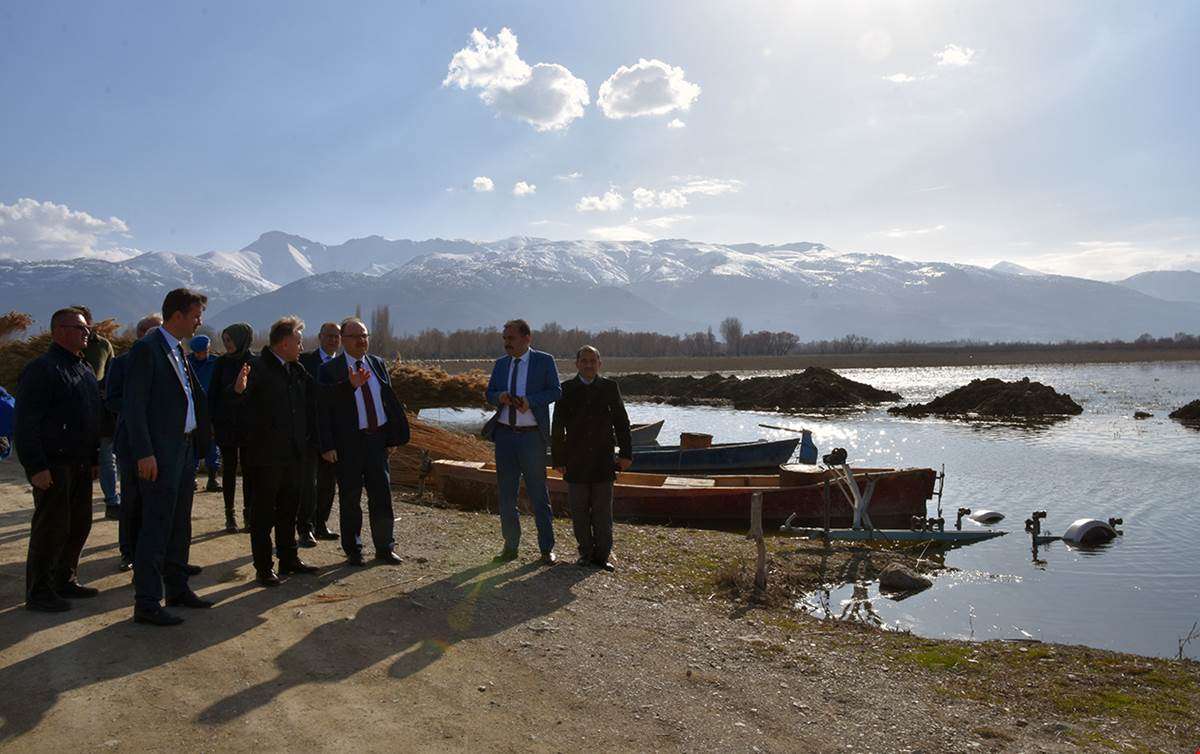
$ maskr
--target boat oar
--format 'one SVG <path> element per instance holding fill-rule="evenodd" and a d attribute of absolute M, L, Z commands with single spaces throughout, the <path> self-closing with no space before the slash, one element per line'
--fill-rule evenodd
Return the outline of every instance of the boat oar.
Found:
<path fill-rule="evenodd" d="M 765 424 L 760 423 L 758 426 L 770 429 L 788 431 L 798 433 L 802 433 L 808 430 Z"/>

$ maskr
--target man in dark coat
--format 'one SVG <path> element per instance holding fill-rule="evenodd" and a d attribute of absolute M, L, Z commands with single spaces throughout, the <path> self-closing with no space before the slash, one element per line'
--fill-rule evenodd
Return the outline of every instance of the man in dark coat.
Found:
<path fill-rule="evenodd" d="M 328 528 L 328 520 L 331 512 L 336 482 L 335 465 L 321 458 L 319 433 L 314 429 L 308 452 L 305 459 L 301 505 L 297 521 L 297 533 L 300 546 L 307 547 L 316 546 L 316 540 L 337 540 L 339 536 Z M 301 355 L 300 361 L 315 382 L 319 383 L 321 366 L 338 356 L 341 342 L 340 326 L 333 322 L 325 322 L 321 327 L 319 334 L 319 347 Z"/>
<path fill-rule="evenodd" d="M 251 548 L 258 580 L 263 586 L 276 587 L 281 582 L 273 567 L 271 533 L 273 528 L 279 560 L 279 574 L 316 573 L 318 569 L 299 560 L 296 538 L 296 515 L 301 493 L 301 470 L 315 416 L 315 406 L 311 399 L 314 387 L 311 377 L 298 361 L 301 352 L 303 324 L 297 317 L 289 316 L 276 321 L 270 329 L 269 344 L 259 355 L 244 366 L 234 382 L 232 399 L 240 412 L 245 431 L 244 458 L 245 473 L 252 476 Z"/>
<path fill-rule="evenodd" d="M 238 532 L 234 509 L 239 461 L 243 439 L 238 424 L 236 410 L 225 398 L 241 369 L 253 356 L 250 347 L 253 337 L 253 328 L 247 323 L 235 323 L 225 328 L 221 335 L 225 352 L 215 362 L 208 394 L 214 439 L 220 450 L 226 527 L 228 533 Z M 250 481 L 243 471 L 242 482 L 244 531 L 249 532 L 251 494 L 249 490 Z"/>
<path fill-rule="evenodd" d="M 562 383 L 562 396 L 556 404 L 552 430 L 552 464 L 563 476 L 568 485 L 568 497 L 580 556 L 579 565 L 593 565 L 612 571 L 614 567 L 609 560 L 613 542 L 612 506 L 613 484 L 617 471 L 625 471 L 632 463 L 632 444 L 629 419 L 616 383 L 599 375 L 601 362 L 598 350 L 591 346 L 583 346 L 577 353 L 576 363 L 578 375 Z M 614 457 L 614 445 L 620 448 Z"/>
<path fill-rule="evenodd" d="M 361 537 L 362 520 L 361 497 L 365 485 L 368 499 L 368 511 L 376 561 L 398 565 L 402 560 L 394 551 L 394 518 L 388 468 L 387 448 L 408 443 L 409 429 L 403 406 L 394 393 L 386 366 L 382 359 L 369 353 L 369 334 L 365 322 L 355 317 L 341 322 L 341 334 L 345 354 L 322 365 L 318 427 L 320 432 L 322 456 L 327 462 L 336 464 L 339 495 L 341 542 L 350 565 L 364 565 Z"/>
<path fill-rule="evenodd" d="M 120 558 L 118 570 L 125 572 L 132 569 L 137 535 L 141 520 L 141 503 L 138 491 L 136 462 L 131 456 L 127 434 L 122 429 L 122 412 L 125 378 L 129 357 L 128 351 L 114 358 L 110 364 L 102 387 L 105 407 L 112 418 L 114 429 L 114 448 L 123 501 L 119 508 L 118 539 Z M 154 314 L 143 318 L 136 325 L 136 336 L 138 340 L 144 338 L 149 332 L 163 324 L 160 315 Z"/>
<path fill-rule="evenodd" d="M 76 308 L 58 310 L 51 318 L 52 344 L 47 352 L 28 364 L 19 378 L 14 416 L 16 453 L 33 488 L 34 507 L 26 569 L 26 608 L 37 611 L 60 612 L 72 607 L 66 598 L 90 598 L 99 593 L 96 589 L 79 585 L 77 577 L 79 558 L 91 528 L 92 481 L 98 476 L 98 456 L 102 407 L 98 382 L 92 369 L 81 356 L 90 336 L 86 316 Z"/>
<path fill-rule="evenodd" d="M 197 596 L 188 585 L 193 480 L 192 471 L 196 456 L 207 451 L 210 433 L 206 395 L 188 364 L 180 341 L 192 337 L 201 324 L 208 297 L 185 288 L 169 291 L 162 305 L 163 325 L 131 347 L 125 379 L 122 414 L 131 459 L 135 459 L 143 515 L 134 554 L 135 622 L 161 626 L 176 625 L 184 619 L 164 609 L 160 603 L 165 594 L 167 605 L 207 609 L 212 603 Z"/>

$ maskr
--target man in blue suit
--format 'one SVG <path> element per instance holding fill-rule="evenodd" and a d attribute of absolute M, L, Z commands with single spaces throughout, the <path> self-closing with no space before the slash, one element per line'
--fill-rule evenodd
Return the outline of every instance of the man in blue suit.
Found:
<path fill-rule="evenodd" d="M 123 391 L 122 420 L 130 458 L 136 462 L 138 491 L 142 501 L 142 519 L 134 552 L 135 622 L 163 626 L 179 624 L 183 620 L 159 605 L 165 593 L 167 606 L 210 608 L 212 603 L 197 596 L 188 586 L 188 561 L 195 458 L 207 452 L 210 439 L 206 396 L 183 351 L 181 341 L 193 336 L 200 325 L 208 297 L 185 288 L 169 291 L 162 305 L 163 325 L 131 347 Z"/>
<path fill-rule="evenodd" d="M 531 329 L 524 319 L 515 319 L 506 323 L 503 330 L 503 339 L 506 355 L 495 362 L 487 391 L 487 401 L 498 408 L 495 420 L 494 439 L 500 515 L 504 546 L 496 561 L 511 561 L 517 557 L 520 534 L 520 525 L 517 500 L 522 476 L 534 512 L 542 564 L 553 565 L 556 561 L 551 507 L 546 486 L 546 452 L 551 436 L 549 405 L 561 398 L 561 387 L 554 359 L 549 354 L 531 349 Z"/>

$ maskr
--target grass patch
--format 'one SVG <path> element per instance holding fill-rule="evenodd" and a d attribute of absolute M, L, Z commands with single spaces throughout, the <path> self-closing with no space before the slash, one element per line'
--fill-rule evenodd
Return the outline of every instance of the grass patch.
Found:
<path fill-rule="evenodd" d="M 946 643 L 946 644 L 927 645 L 921 648 L 912 650 L 901 655 L 901 659 L 930 671 L 944 671 L 973 669 L 973 664 L 967 661 L 975 651 L 972 647 Z"/>

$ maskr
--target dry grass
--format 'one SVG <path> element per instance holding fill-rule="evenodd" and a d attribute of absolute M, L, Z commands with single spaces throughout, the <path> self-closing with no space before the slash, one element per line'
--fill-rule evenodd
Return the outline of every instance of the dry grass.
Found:
<path fill-rule="evenodd" d="M 409 421 L 411 436 L 409 443 L 391 450 L 389 460 L 389 467 L 392 485 L 416 488 L 421 478 L 421 467 L 425 453 L 430 460 L 459 460 L 490 461 L 495 457 L 492 444 L 472 435 L 443 429 L 423 422 L 410 414 Z"/>
<path fill-rule="evenodd" d="M 451 375 L 439 367 L 397 360 L 387 365 L 396 393 L 410 410 L 438 407 L 477 407 L 485 404 L 488 378 L 482 371 L 473 370 Z"/>

